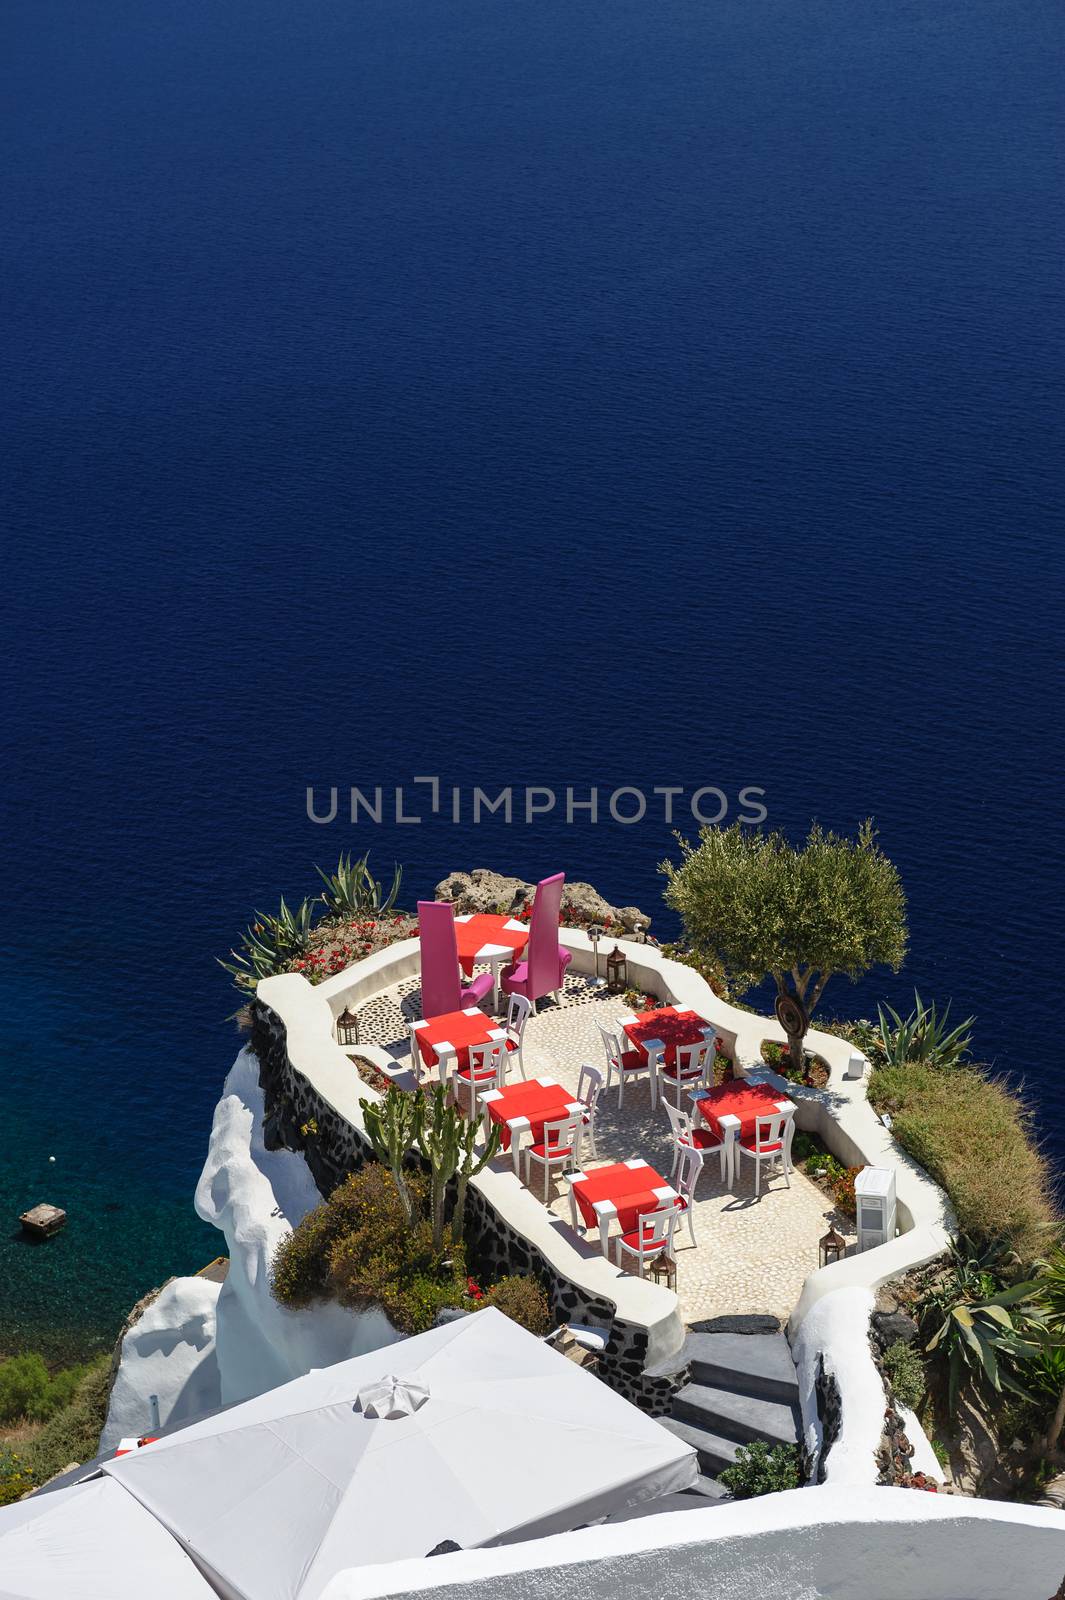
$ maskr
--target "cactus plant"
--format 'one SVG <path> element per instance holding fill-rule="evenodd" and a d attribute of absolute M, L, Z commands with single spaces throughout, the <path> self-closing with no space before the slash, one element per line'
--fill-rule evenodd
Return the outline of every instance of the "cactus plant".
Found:
<path fill-rule="evenodd" d="M 446 1085 L 437 1083 L 424 1098 L 424 1113 L 420 1120 L 416 1135 L 417 1146 L 430 1166 L 430 1209 L 433 1247 L 437 1252 L 443 1249 L 445 1217 L 444 1204 L 447 1184 L 457 1171 L 461 1152 L 461 1131 L 465 1120 L 448 1102 Z"/>
<path fill-rule="evenodd" d="M 464 1120 L 459 1142 L 459 1158 L 456 1175 L 456 1199 L 452 1222 L 452 1239 L 456 1244 L 463 1242 L 467 1191 L 470 1178 L 482 1171 L 498 1150 L 501 1136 L 501 1127 L 493 1122 L 483 1150 L 479 1154 L 475 1148 L 478 1131 L 478 1123 Z"/>
<path fill-rule="evenodd" d="M 408 1227 L 414 1222 L 414 1207 L 403 1169 L 403 1159 L 419 1139 L 425 1099 L 420 1093 L 406 1093 L 390 1085 L 385 1097 L 377 1103 L 362 1098 L 359 1105 L 363 1111 L 365 1128 L 377 1158 L 389 1167 L 394 1178 Z"/>

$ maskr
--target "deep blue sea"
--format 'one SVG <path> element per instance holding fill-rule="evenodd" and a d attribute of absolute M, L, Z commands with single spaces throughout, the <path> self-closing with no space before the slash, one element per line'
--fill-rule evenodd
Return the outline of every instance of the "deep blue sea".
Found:
<path fill-rule="evenodd" d="M 823 1011 L 863 1013 L 913 990 L 978 1014 L 978 1053 L 1027 1078 L 1052 1152 L 1065 1165 L 1060 1037 L 1062 431 L 1065 16 L 1055 0 L 248 0 L 8 0 L 0 24 L 3 581 L 3 872 L 0 1049 L 0 1346 L 85 1347 L 109 1338 L 130 1303 L 169 1272 L 196 1269 L 221 1243 L 190 1210 L 215 1098 L 237 1045 L 228 980 L 215 963 L 253 910 L 313 889 L 314 869 L 350 846 L 407 863 L 410 899 L 457 865 L 592 879 L 610 898 L 660 911 L 659 862 L 673 841 L 659 809 L 639 825 L 482 822 L 317 826 L 305 816 L 306 786 L 393 786 L 430 773 L 461 787 L 719 786 L 764 788 L 770 823 L 799 836 L 813 818 L 849 830 L 871 813 L 911 897 L 912 951 L 904 973 L 830 986 Z M 66 1233 L 36 1249 L 17 1238 L 16 1213 L 43 1198 L 70 1209 Z"/>

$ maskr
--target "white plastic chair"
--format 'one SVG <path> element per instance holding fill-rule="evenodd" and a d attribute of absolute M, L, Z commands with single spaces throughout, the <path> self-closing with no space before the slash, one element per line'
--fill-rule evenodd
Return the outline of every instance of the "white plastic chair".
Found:
<path fill-rule="evenodd" d="M 645 1264 L 664 1252 L 669 1254 L 676 1225 L 682 1212 L 671 1202 L 668 1206 L 642 1215 L 637 1219 L 638 1225 L 636 1229 L 619 1237 L 616 1242 L 616 1262 L 619 1267 L 624 1268 L 624 1255 L 630 1255 L 636 1258 L 638 1273 L 642 1277 Z"/>
<path fill-rule="evenodd" d="M 525 1152 L 527 1163 L 536 1162 L 544 1167 L 544 1203 L 547 1204 L 551 1170 L 557 1166 L 567 1171 L 581 1170 L 580 1146 L 583 1134 L 582 1114 L 575 1112 L 562 1119 L 543 1123 L 543 1141 L 531 1145 Z M 527 1182 L 531 1188 L 531 1173 L 527 1165 Z"/>
<path fill-rule="evenodd" d="M 618 1078 L 618 1102 L 619 1110 L 623 1103 L 624 1086 L 627 1079 L 635 1079 L 646 1076 L 649 1081 L 652 1110 L 657 1104 L 657 1072 L 660 1049 L 653 1047 L 644 1052 L 632 1046 L 625 1048 L 625 1035 L 613 1032 L 599 1024 L 599 1031 L 603 1042 L 607 1065 L 606 1088 L 609 1093 L 612 1076 L 616 1071 Z"/>
<path fill-rule="evenodd" d="M 724 1142 L 716 1138 L 708 1128 L 695 1124 L 691 1115 L 684 1110 L 673 1107 L 667 1100 L 663 1099 L 663 1104 L 670 1122 L 674 1153 L 672 1171 L 675 1175 L 680 1159 L 681 1151 L 688 1147 L 694 1148 L 702 1157 L 717 1152 L 720 1156 L 720 1173 L 722 1184 L 726 1179 L 726 1165 L 727 1147 Z"/>
<path fill-rule="evenodd" d="M 740 1138 L 737 1145 L 740 1155 L 752 1159 L 755 1164 L 755 1197 L 759 1196 L 762 1165 L 770 1166 L 779 1161 L 787 1186 L 790 1190 L 790 1135 L 795 1106 L 789 1106 L 785 1109 L 757 1117 L 753 1139 Z"/>
<path fill-rule="evenodd" d="M 501 1088 L 505 1077 L 505 1040 L 494 1040 L 479 1044 L 472 1044 L 468 1047 L 469 1063 L 467 1067 L 457 1069 L 453 1076 L 452 1085 L 455 1098 L 458 1102 L 464 1090 L 468 1093 L 467 1117 L 472 1122 L 480 1113 L 479 1096 L 489 1090 Z"/>
<path fill-rule="evenodd" d="M 585 1063 L 581 1067 L 578 1082 L 576 1097 L 586 1108 L 582 1118 L 583 1136 L 587 1138 L 592 1157 L 598 1160 L 598 1154 L 595 1135 L 595 1123 L 599 1098 L 604 1086 L 603 1074 L 592 1065 Z"/>
<path fill-rule="evenodd" d="M 504 1024 L 506 1039 L 507 1071 L 512 1063 L 519 1068 L 524 1080 L 526 1076 L 522 1053 L 523 1039 L 526 1024 L 532 1009 L 532 1004 L 524 995 L 515 992 L 509 995 L 506 1017 Z"/>
<path fill-rule="evenodd" d="M 711 1087 L 714 1056 L 714 1035 L 690 1044 L 676 1046 L 674 1063 L 663 1062 L 659 1067 L 659 1077 L 676 1085 L 676 1103 L 679 1109 L 682 1086 L 698 1082 L 704 1087 Z M 667 1098 L 663 1085 L 663 1099 Z"/>
<path fill-rule="evenodd" d="M 695 1190 L 704 1165 L 702 1152 L 692 1146 L 685 1146 L 680 1150 L 674 1185 L 682 1199 L 682 1210 L 687 1219 L 693 1248 L 696 1244 L 694 1229 L 694 1212 Z"/>

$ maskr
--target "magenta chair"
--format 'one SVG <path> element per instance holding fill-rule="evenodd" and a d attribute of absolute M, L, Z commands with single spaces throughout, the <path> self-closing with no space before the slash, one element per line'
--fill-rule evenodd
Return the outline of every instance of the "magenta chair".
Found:
<path fill-rule="evenodd" d="M 418 902 L 419 932 L 421 951 L 421 1006 L 423 1019 L 428 1019 L 479 1004 L 494 985 L 491 972 L 476 976 L 465 989 L 460 982 L 453 904 L 445 902 Z"/>
<path fill-rule="evenodd" d="M 502 975 L 502 986 L 505 992 L 525 995 L 535 1010 L 538 999 L 561 990 L 572 954 L 558 943 L 559 922 L 564 873 L 559 873 L 540 882 L 537 886 L 533 907 L 526 959 L 505 969 Z"/>

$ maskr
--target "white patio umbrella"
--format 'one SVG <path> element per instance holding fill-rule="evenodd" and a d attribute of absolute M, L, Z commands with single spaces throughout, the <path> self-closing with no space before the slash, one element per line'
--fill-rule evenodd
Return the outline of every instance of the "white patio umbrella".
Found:
<path fill-rule="evenodd" d="M 139 1502 L 112 1480 L 101 1478 L 42 1494 L 0 1510 L 0 1600 L 147 1600 L 217 1600 L 214 1592 L 176 1540 Z"/>
<path fill-rule="evenodd" d="M 224 1600 L 315 1600 L 338 1570 L 428 1554 L 444 1542 L 470 1549 L 567 1530 L 613 1512 L 688 1487 L 698 1473 L 694 1452 L 599 1381 L 492 1308 L 386 1348 L 322 1369 L 169 1436 L 102 1468 L 183 1542 Z"/>

